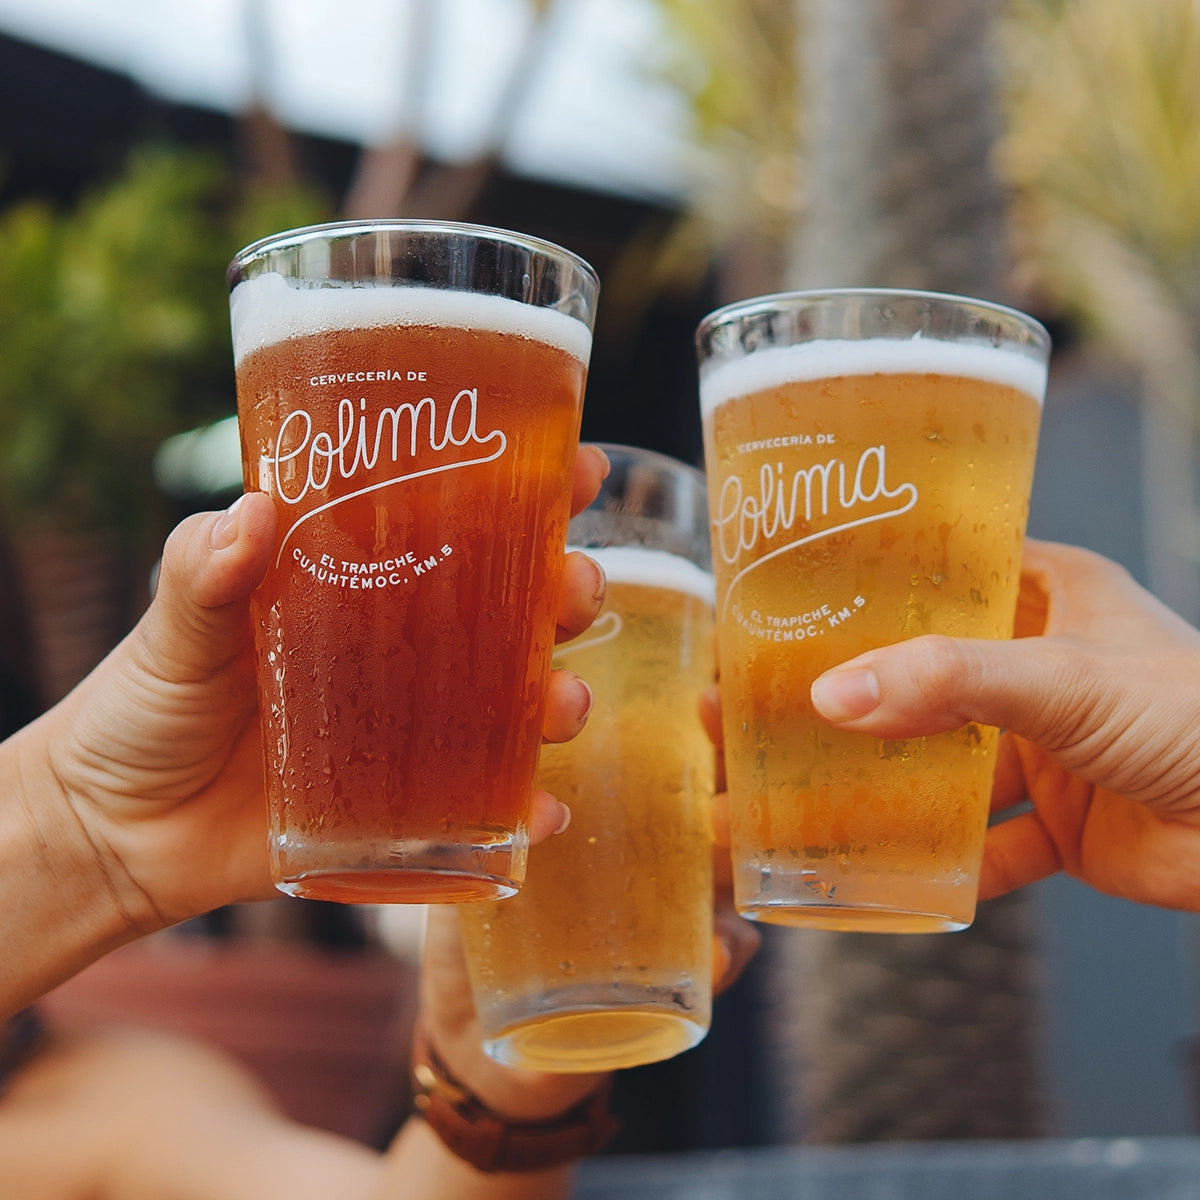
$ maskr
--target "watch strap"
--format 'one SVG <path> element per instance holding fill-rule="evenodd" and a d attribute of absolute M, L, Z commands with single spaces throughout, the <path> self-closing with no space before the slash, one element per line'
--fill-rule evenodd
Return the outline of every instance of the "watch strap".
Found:
<path fill-rule="evenodd" d="M 415 1110 L 454 1154 L 482 1172 L 523 1172 L 556 1167 L 597 1152 L 611 1140 L 620 1125 L 609 1110 L 611 1079 L 560 1115 L 543 1121 L 515 1121 L 491 1109 L 455 1078 L 431 1046 L 421 1026 L 414 1032 L 412 1078 Z"/>

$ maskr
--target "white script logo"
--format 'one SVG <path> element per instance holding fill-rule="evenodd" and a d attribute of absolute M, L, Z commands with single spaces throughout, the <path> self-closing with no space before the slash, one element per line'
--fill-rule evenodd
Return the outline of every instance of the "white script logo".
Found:
<path fill-rule="evenodd" d="M 759 544 L 789 533 L 799 520 L 809 527 L 815 521 L 833 516 L 835 523 L 812 531 L 778 546 L 738 570 L 730 581 L 722 608 L 737 582 L 760 565 L 799 546 L 865 524 L 881 521 L 911 510 L 918 498 L 918 489 L 911 481 L 889 486 L 886 476 L 886 446 L 867 447 L 854 465 L 837 458 L 795 470 L 788 479 L 782 463 L 761 465 L 757 492 L 748 491 L 740 476 L 728 475 L 720 488 L 713 526 L 715 549 L 723 561 L 730 566 L 757 552 Z M 861 506 L 882 500 L 889 503 L 885 510 L 854 514 Z"/>
<path fill-rule="evenodd" d="M 365 397 L 357 405 L 347 397 L 338 403 L 336 430 L 318 429 L 311 413 L 299 407 L 282 420 L 274 445 L 259 460 L 260 485 L 288 505 L 299 504 L 312 493 L 326 492 L 336 481 L 351 482 L 382 465 L 399 471 L 334 497 L 305 513 L 290 526 L 280 543 L 277 565 L 288 540 L 301 524 L 322 512 L 354 498 L 411 479 L 493 461 L 504 454 L 508 440 L 500 429 L 480 433 L 477 388 L 461 389 L 442 413 L 433 397 L 368 412 Z M 445 460 L 419 470 L 411 470 L 412 462 L 423 448 L 443 455 L 451 448 L 473 447 L 480 452 L 472 457 Z"/>

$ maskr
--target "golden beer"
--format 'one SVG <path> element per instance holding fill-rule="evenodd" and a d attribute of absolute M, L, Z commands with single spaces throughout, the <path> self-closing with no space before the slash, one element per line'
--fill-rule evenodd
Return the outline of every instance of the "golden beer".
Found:
<path fill-rule="evenodd" d="M 603 613 L 579 641 L 561 648 L 556 660 L 590 681 L 596 703 L 584 731 L 569 743 L 544 746 L 538 782 L 572 807 L 569 830 L 532 851 L 521 894 L 499 902 L 462 906 L 460 916 L 477 1009 L 488 1052 L 505 1063 L 547 1071 L 610 1070 L 667 1058 L 698 1043 L 709 1027 L 711 1000 L 712 893 L 711 806 L 715 758 L 698 716 L 698 694 L 713 681 L 712 577 L 682 557 L 657 550 L 619 547 L 587 550 L 607 570 L 608 588 Z"/>
<path fill-rule="evenodd" d="M 763 349 L 708 366 L 701 378 L 717 604 L 719 647 L 736 903 L 744 915 L 764 921 L 843 930 L 922 932 L 962 928 L 972 921 L 998 731 L 975 724 L 939 736 L 892 742 L 834 729 L 816 716 L 808 692 L 816 676 L 868 649 L 926 633 L 993 638 L 1011 636 L 1045 376 L 1044 360 L 997 344 L 878 338 L 805 341 Z"/>
<path fill-rule="evenodd" d="M 238 281 L 231 298 L 245 485 L 271 495 L 279 516 L 276 552 L 251 604 L 258 658 L 273 873 L 280 889 L 304 897 L 355 902 L 464 900 L 510 894 L 521 882 L 527 843 L 526 824 L 537 760 L 590 336 L 585 321 L 500 295 L 387 281 L 349 286 L 293 286 L 275 272 Z M 453 229 L 426 239 L 430 251 L 449 240 L 479 249 L 493 235 Z M 377 269 L 377 243 L 365 260 Z"/>

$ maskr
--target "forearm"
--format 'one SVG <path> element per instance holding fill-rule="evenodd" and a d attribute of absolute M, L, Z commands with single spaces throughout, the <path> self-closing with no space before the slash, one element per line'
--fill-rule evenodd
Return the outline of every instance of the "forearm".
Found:
<path fill-rule="evenodd" d="M 98 858 L 54 773 L 48 751 L 67 714 L 55 709 L 0 744 L 0 936 L 5 951 L 0 957 L 0 1018 L 10 1015 L 102 955 L 135 936 L 97 868 Z"/>
<path fill-rule="evenodd" d="M 571 1165 L 542 1170 L 514 1173 L 478 1171 L 451 1153 L 424 1120 L 415 1117 L 406 1122 L 384 1156 L 379 1188 L 371 1200 L 561 1200 L 569 1195 L 573 1170 Z"/>

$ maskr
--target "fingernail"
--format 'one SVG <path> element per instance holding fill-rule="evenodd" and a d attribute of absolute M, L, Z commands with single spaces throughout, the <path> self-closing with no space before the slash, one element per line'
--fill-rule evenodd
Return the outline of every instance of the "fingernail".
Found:
<path fill-rule="evenodd" d="M 597 576 L 597 582 L 593 592 L 593 598 L 594 602 L 598 607 L 602 605 L 606 597 L 607 583 L 607 578 L 603 568 L 599 563 L 592 559 L 593 564 L 596 568 Z"/>
<path fill-rule="evenodd" d="M 239 523 L 239 512 L 244 496 L 240 496 L 220 517 L 212 529 L 210 535 L 210 547 L 215 550 L 222 550 L 233 545 L 237 539 Z"/>
<path fill-rule="evenodd" d="M 880 700 L 879 682 L 875 672 L 867 668 L 848 668 L 829 671 L 815 680 L 810 691 L 812 701 L 819 714 L 832 723 L 843 723 L 865 717 L 878 707 Z"/>
<path fill-rule="evenodd" d="M 572 816 L 571 809 L 565 804 L 559 801 L 559 805 L 561 812 L 560 821 L 554 832 L 555 835 L 561 834 L 566 831 L 570 824 Z"/>
<path fill-rule="evenodd" d="M 583 688 L 586 693 L 586 704 L 581 713 L 580 720 L 582 722 L 586 721 L 591 712 L 594 705 L 594 695 L 591 688 L 586 681 L 577 675 L 573 675 L 576 682 Z"/>

